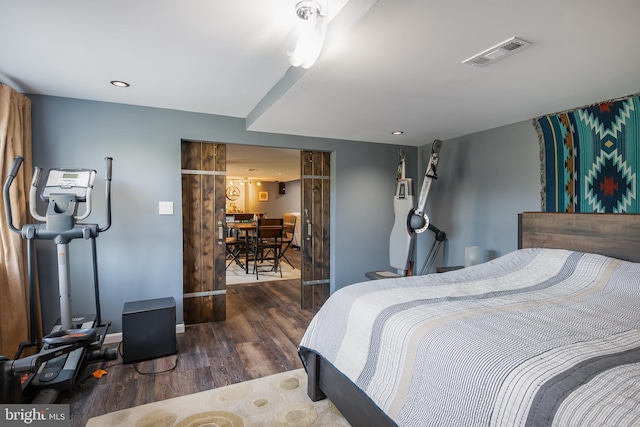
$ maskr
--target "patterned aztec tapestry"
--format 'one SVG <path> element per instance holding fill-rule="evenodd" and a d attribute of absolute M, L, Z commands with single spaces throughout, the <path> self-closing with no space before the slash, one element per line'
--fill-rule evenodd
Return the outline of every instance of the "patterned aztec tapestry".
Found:
<path fill-rule="evenodd" d="M 591 212 L 640 213 L 638 171 L 640 167 L 640 99 L 637 95 L 628 98 L 607 102 L 558 114 L 545 116 L 533 120 L 540 139 L 542 168 L 542 210 L 550 212 Z"/>

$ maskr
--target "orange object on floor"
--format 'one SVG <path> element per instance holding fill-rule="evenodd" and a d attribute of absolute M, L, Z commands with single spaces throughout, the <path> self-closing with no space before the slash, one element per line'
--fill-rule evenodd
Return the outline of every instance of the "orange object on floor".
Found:
<path fill-rule="evenodd" d="M 95 371 L 91 374 L 96 378 L 102 378 L 102 376 L 107 374 L 107 371 L 100 369 L 99 369 Z"/>

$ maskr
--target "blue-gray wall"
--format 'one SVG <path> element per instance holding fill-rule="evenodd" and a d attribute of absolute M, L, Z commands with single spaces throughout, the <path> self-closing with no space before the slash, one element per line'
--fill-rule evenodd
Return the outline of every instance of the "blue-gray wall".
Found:
<path fill-rule="evenodd" d="M 34 164 L 46 169 L 57 166 L 93 168 L 99 170 L 94 196 L 94 212 L 88 221 L 103 224 L 104 157 L 113 156 L 113 227 L 97 239 L 103 318 L 113 321 L 112 332 L 120 331 L 122 306 L 127 301 L 172 296 L 178 301 L 178 321 L 182 322 L 182 249 L 180 139 L 332 151 L 331 264 L 331 290 L 364 280 L 364 272 L 390 268 L 388 264 L 388 241 L 393 218 L 393 198 L 399 146 L 392 145 L 248 132 L 243 119 L 125 105 L 30 95 L 32 106 Z M 448 239 L 436 265 L 463 265 L 465 246 L 480 246 L 483 262 L 516 249 L 517 212 L 540 209 L 540 169 L 538 140 L 530 120 L 503 127 L 444 141 L 438 168 L 439 179 L 433 184 L 427 205 L 427 212 L 432 222 L 448 234 Z M 75 312 L 93 312 L 93 295 L 89 243 L 75 240 L 71 245 L 73 304 Z M 38 242 L 40 279 L 45 330 L 51 327 L 58 315 L 57 281 L 54 249 L 51 242 Z M 403 147 L 407 155 L 407 176 L 413 177 L 419 191 L 430 150 L 429 144 L 419 148 Z M 420 269 L 433 240 L 429 231 L 417 236 L 416 271 Z M 158 216 L 158 201 L 173 201 L 175 215 Z"/>
<path fill-rule="evenodd" d="M 87 221 L 104 225 L 104 157 L 113 156 L 113 226 L 97 240 L 103 318 L 113 322 L 111 333 L 120 331 L 123 304 L 128 301 L 173 296 L 178 303 L 178 322 L 182 322 L 182 245 L 180 145 L 181 139 L 328 151 L 332 151 L 331 222 L 331 290 L 362 280 L 366 271 L 388 268 L 388 240 L 393 218 L 392 202 L 399 147 L 392 145 L 248 132 L 243 119 L 177 111 L 44 96 L 28 95 L 32 102 L 32 116 L 34 164 L 46 170 L 52 167 L 81 167 L 97 169 L 98 175 L 94 196 L 94 213 Z M 77 240 L 71 243 L 70 251 L 73 304 L 74 312 L 94 312 L 89 242 Z M 41 241 L 37 243 L 44 326 L 47 331 L 59 315 L 55 254 L 52 242 Z M 173 201 L 175 215 L 158 216 L 158 201 Z M 417 148 L 404 147 L 408 158 L 417 158 Z M 407 171 L 415 175 L 417 160 Z"/>
<path fill-rule="evenodd" d="M 530 120 L 514 124 L 444 141 L 437 170 L 439 178 L 431 187 L 426 211 L 433 224 L 447 233 L 448 237 L 436 266 L 464 265 L 464 250 L 466 246 L 479 246 L 481 253 L 481 263 L 517 249 L 517 214 L 524 211 L 540 211 L 540 161 L 538 137 Z M 418 236 L 418 264 L 420 269 L 433 241 L 433 233 L 428 231 Z M 420 148 L 420 170 L 423 175 L 432 149 L 430 144 Z"/>

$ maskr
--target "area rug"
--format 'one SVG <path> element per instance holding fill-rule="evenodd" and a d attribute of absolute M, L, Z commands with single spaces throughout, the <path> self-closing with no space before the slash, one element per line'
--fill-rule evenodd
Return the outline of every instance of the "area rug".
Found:
<path fill-rule="evenodd" d="M 171 427 L 221 426 L 230 427 L 257 426 L 293 426 L 297 427 L 314 426 L 350 426 L 347 422 L 332 404 L 327 399 L 313 403 L 306 394 L 307 377 L 303 368 L 254 380 L 176 398 L 152 403 L 92 418 L 87 422 L 87 427 Z"/>
<path fill-rule="evenodd" d="M 565 112 L 536 118 L 534 122 L 541 144 L 542 176 L 542 210 L 550 212 L 581 212 L 640 213 L 640 181 L 637 175 L 640 168 L 640 98 L 636 95 Z"/>
<path fill-rule="evenodd" d="M 247 274 L 244 269 L 234 263 L 229 266 L 226 271 L 226 284 L 229 285 L 245 283 L 251 283 L 271 281 L 282 280 L 291 280 L 300 278 L 300 270 L 292 267 L 284 261 L 281 265 L 282 269 L 282 278 L 279 271 L 269 271 L 269 269 L 265 267 L 261 267 L 257 280 L 255 274 L 252 274 L 253 264 L 249 264 L 249 273 Z"/>

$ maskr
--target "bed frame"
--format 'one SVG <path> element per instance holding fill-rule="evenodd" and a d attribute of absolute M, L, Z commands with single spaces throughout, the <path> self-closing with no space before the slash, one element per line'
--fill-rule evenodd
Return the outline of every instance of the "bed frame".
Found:
<path fill-rule="evenodd" d="M 518 248 L 540 247 L 565 249 L 600 254 L 629 261 L 640 262 L 640 214 L 556 213 L 526 212 L 518 216 Z"/>
<path fill-rule="evenodd" d="M 518 215 L 518 248 L 542 247 L 547 248 L 566 249 L 600 254 L 635 262 L 640 262 L 640 214 L 555 213 L 537 212 L 526 212 Z M 308 375 L 308 394 L 312 401 L 316 401 L 328 398 L 349 422 L 353 426 L 393 426 L 397 425 L 382 410 L 351 381 L 323 358 L 315 353 L 309 353 L 306 359 Z"/>

